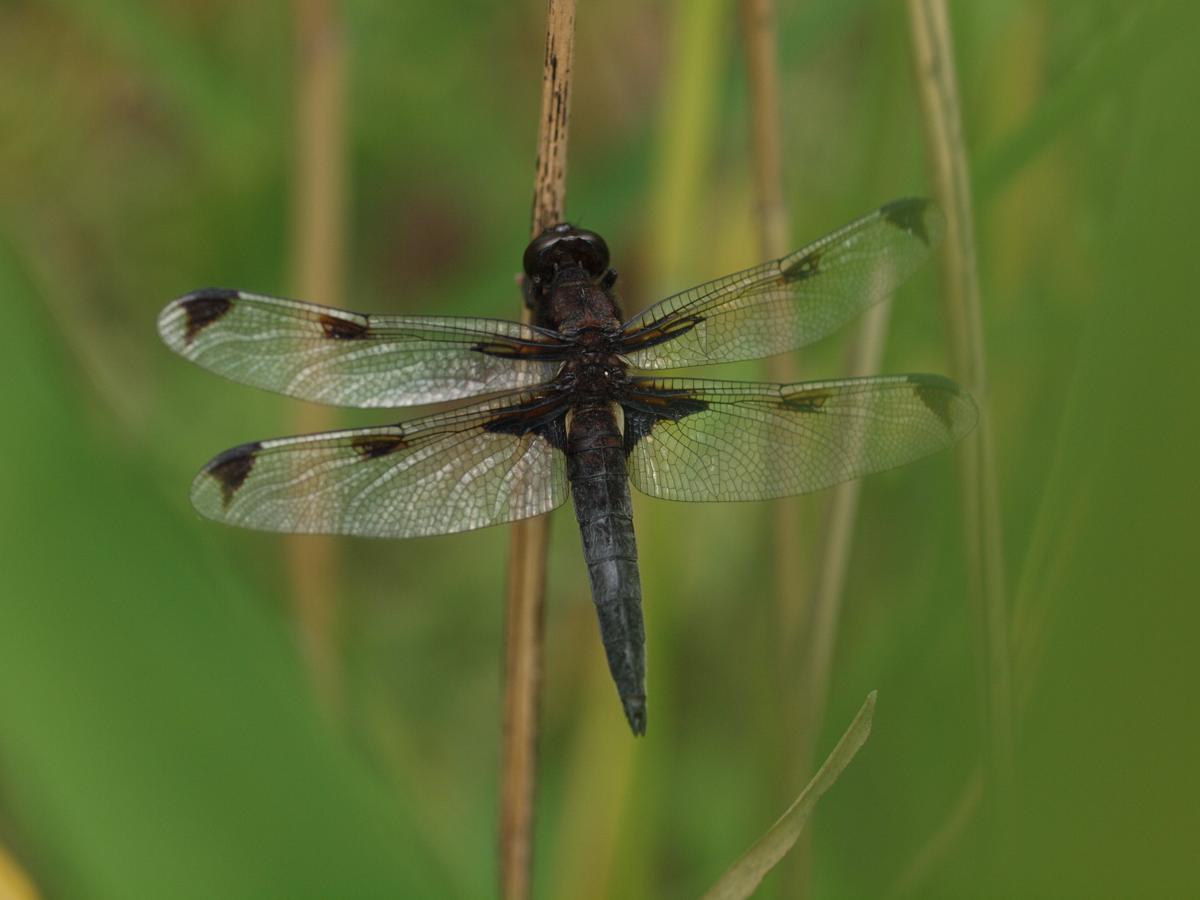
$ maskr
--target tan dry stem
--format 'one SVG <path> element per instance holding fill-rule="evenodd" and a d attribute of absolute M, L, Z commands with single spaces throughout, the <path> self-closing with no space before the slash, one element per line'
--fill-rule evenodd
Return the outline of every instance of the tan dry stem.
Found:
<path fill-rule="evenodd" d="M 811 737 L 816 738 L 822 726 L 829 690 L 837 632 L 861 489 L 861 479 L 838 484 L 833 490 L 821 529 L 824 538 L 820 553 L 813 597 L 810 625 L 809 666 L 806 682 L 810 695 L 809 705 Z M 891 308 L 891 300 L 875 305 L 865 313 L 862 325 L 850 349 L 846 370 L 849 376 L 858 377 L 879 372 L 885 347 Z"/>
<path fill-rule="evenodd" d="M 964 144 L 949 21 L 945 0 L 909 0 L 908 5 L 916 78 L 926 133 L 926 146 L 935 197 L 947 215 L 947 237 L 940 257 L 945 293 L 945 311 L 954 372 L 974 396 L 980 408 L 979 428 L 964 442 L 963 494 L 967 555 L 973 593 L 978 607 L 985 672 L 988 741 L 993 795 L 1002 805 L 1012 786 L 1013 724 L 1009 630 L 997 485 L 982 324 L 982 305 L 977 270 L 968 166 Z"/>
<path fill-rule="evenodd" d="M 777 46 L 777 12 L 774 0 L 742 0 L 740 7 L 749 89 L 750 129 L 755 208 L 761 254 L 764 259 L 779 258 L 790 250 L 791 228 L 783 187 L 783 158 L 779 90 L 779 70 Z M 794 686 L 800 678 L 796 661 L 808 653 L 802 642 L 809 613 L 805 585 L 802 545 L 802 500 L 784 497 L 771 505 L 771 525 L 773 588 L 778 628 L 778 675 L 783 706 L 781 712 L 782 740 L 791 745 L 797 738 L 803 746 L 809 744 L 808 713 L 802 705 L 798 716 L 795 693 L 784 686 Z M 769 358 L 766 369 L 768 380 L 788 384 L 799 378 L 795 355 L 789 354 Z M 806 746 L 797 755 L 788 757 L 782 774 L 786 782 L 807 778 L 812 766 L 811 749 Z M 802 896 L 808 881 L 808 832 L 801 836 L 794 869 L 791 873 Z"/>
<path fill-rule="evenodd" d="M 511 525 L 507 592 L 499 840 L 501 896 L 507 900 L 523 900 L 531 895 L 532 839 L 536 786 L 538 711 L 543 648 L 543 626 L 549 517 L 541 516 Z M 531 233 L 532 237 L 564 218 L 570 96 L 574 49 L 575 0 L 548 0 L 547 32 Z M 529 322 L 529 310 L 524 311 L 524 320 Z"/>
<path fill-rule="evenodd" d="M 779 109 L 779 78 L 776 41 L 776 14 L 773 0 L 742 0 L 741 9 L 749 87 L 752 165 L 755 188 L 756 215 L 763 258 L 778 258 L 790 250 L 790 224 L 783 191 L 782 148 Z M 778 500 L 773 506 L 772 524 L 775 597 L 780 627 L 780 652 L 783 660 L 793 653 L 805 618 L 804 609 L 802 556 L 799 551 L 801 540 L 801 502 L 792 498 Z M 794 355 L 778 355 L 767 362 L 767 377 L 773 382 L 788 383 L 797 380 L 798 374 Z"/>
<path fill-rule="evenodd" d="M 345 139 L 346 51 L 335 0 L 296 0 L 293 8 L 296 26 L 295 71 L 295 148 L 292 201 L 292 279 L 297 295 L 327 305 L 342 306 L 345 263 L 343 238 L 346 201 L 345 170 Z M 301 646 L 315 690 L 327 707 L 336 710 L 340 702 L 338 651 L 338 615 L 336 595 L 337 545 L 332 537 L 291 534 L 284 539 L 291 594 L 299 629 Z M 310 404 L 297 409 L 292 430 L 298 433 L 322 431 L 334 426 L 330 410 Z"/>

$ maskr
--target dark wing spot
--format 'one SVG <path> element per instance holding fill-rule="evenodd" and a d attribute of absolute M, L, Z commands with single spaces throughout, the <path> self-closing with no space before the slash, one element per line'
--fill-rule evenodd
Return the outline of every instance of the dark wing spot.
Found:
<path fill-rule="evenodd" d="M 510 359 L 520 358 L 525 354 L 522 347 L 512 344 L 507 344 L 496 342 L 480 342 L 472 346 L 472 350 L 488 356 Z"/>
<path fill-rule="evenodd" d="M 222 491 L 224 506 L 229 507 L 234 495 L 240 488 L 254 467 L 256 456 L 262 445 L 258 441 L 229 449 L 218 455 L 206 466 L 206 470 L 220 485 Z"/>
<path fill-rule="evenodd" d="M 509 434 L 516 436 L 520 436 L 532 431 L 534 426 L 528 418 L 518 414 L 505 412 L 482 424 L 483 430 L 490 433 Z"/>
<path fill-rule="evenodd" d="M 927 213 L 932 205 L 931 201 L 921 198 L 907 198 L 888 203 L 881 207 L 880 212 L 884 219 L 893 225 L 920 239 L 926 245 L 930 245 L 930 237 L 927 226 Z"/>
<path fill-rule="evenodd" d="M 556 361 L 568 358 L 573 348 L 572 346 L 561 342 L 555 343 L 548 342 L 544 343 L 496 338 L 496 340 L 481 341 L 471 346 L 473 351 L 497 358 L 548 361 Z"/>
<path fill-rule="evenodd" d="M 388 435 L 363 434 L 353 437 L 351 443 L 354 449 L 365 459 L 373 459 L 385 456 L 407 447 L 407 442 L 402 435 L 386 434 Z"/>
<path fill-rule="evenodd" d="M 238 291 L 223 289 L 207 289 L 188 296 L 179 301 L 180 305 L 185 311 L 186 319 L 184 338 L 185 344 L 190 344 L 199 332 L 228 313 L 238 295 Z"/>
<path fill-rule="evenodd" d="M 939 420 L 948 431 L 954 432 L 953 403 L 960 393 L 959 387 L 952 381 L 939 375 L 909 376 L 909 380 L 913 385 L 914 393 L 921 401 Z"/>
<path fill-rule="evenodd" d="M 797 392 L 782 398 L 783 405 L 786 409 L 803 412 L 814 413 L 820 412 L 825 404 L 829 399 L 831 394 L 827 392 L 811 390 Z"/>
<path fill-rule="evenodd" d="M 651 388 L 644 388 L 622 402 L 624 413 L 624 450 L 627 457 L 640 440 L 650 433 L 660 421 L 677 421 L 687 416 L 707 409 L 709 405 L 706 401 L 692 397 L 684 390 L 659 390 Z"/>
<path fill-rule="evenodd" d="M 567 440 L 566 423 L 565 413 L 546 420 L 535 429 L 536 433 L 545 440 L 553 448 L 560 451 L 565 449 Z"/>
<path fill-rule="evenodd" d="M 482 425 L 483 430 L 490 433 L 507 434 L 519 437 L 529 433 L 533 433 L 543 438 L 554 449 L 563 450 L 566 445 L 565 408 L 562 402 L 556 398 L 537 397 L 523 405 L 498 411 L 495 417 Z"/>
<path fill-rule="evenodd" d="M 669 313 L 668 318 L 659 320 L 637 331 L 623 334 L 620 339 L 619 353 L 630 353 L 670 341 L 692 330 L 704 320 L 703 316 L 693 315 L 677 318 L 671 318 Z"/>
<path fill-rule="evenodd" d="M 325 314 L 320 314 L 319 319 L 320 323 L 326 337 L 335 340 L 350 340 L 364 338 L 369 330 L 367 325 L 351 320 Z"/>
<path fill-rule="evenodd" d="M 786 284 L 800 281 L 815 275 L 819 270 L 819 264 L 821 256 L 821 250 L 811 252 L 782 270 L 782 276 Z"/>

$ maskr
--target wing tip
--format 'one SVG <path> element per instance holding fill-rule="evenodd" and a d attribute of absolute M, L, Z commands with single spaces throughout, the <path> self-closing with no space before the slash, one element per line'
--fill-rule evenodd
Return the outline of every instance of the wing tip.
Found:
<path fill-rule="evenodd" d="M 207 288 L 188 293 L 168 303 L 159 315 L 157 322 L 159 334 L 167 345 L 178 352 L 185 352 L 198 334 L 228 313 L 234 302 L 241 296 L 238 290 L 224 288 Z"/>
<path fill-rule="evenodd" d="M 889 202 L 880 207 L 879 213 L 889 223 L 915 237 L 927 246 L 931 248 L 939 244 L 945 234 L 945 217 L 937 205 L 931 199 L 919 197 L 906 197 Z"/>
<path fill-rule="evenodd" d="M 905 375 L 909 384 L 913 385 L 915 394 L 928 409 L 934 414 L 956 441 L 970 433 L 978 425 L 979 411 L 974 398 L 956 382 L 945 376 L 937 374 L 921 373 Z"/>
<path fill-rule="evenodd" d="M 263 446 L 260 440 L 239 445 L 219 453 L 204 466 L 194 479 L 191 491 L 192 502 L 197 511 L 209 518 L 223 520 L 235 496 L 251 473 Z M 211 493 L 214 487 L 219 491 L 219 506 L 213 506 Z"/>

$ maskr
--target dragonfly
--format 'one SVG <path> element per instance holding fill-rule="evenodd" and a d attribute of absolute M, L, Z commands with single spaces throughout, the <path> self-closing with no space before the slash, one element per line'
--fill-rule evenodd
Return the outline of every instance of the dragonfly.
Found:
<path fill-rule="evenodd" d="M 978 412 L 968 393 L 939 374 L 905 374 L 777 384 L 683 378 L 662 371 L 778 355 L 814 342 L 889 295 L 926 259 L 945 231 L 944 217 L 930 201 L 911 197 L 889 203 L 791 254 L 668 296 L 629 319 L 622 312 L 606 243 L 599 234 L 564 223 L 545 229 L 524 251 L 522 289 L 531 324 L 487 318 L 370 315 L 238 290 L 206 288 L 169 302 L 157 322 L 164 343 L 187 359 L 228 379 L 310 401 L 347 407 L 392 408 L 477 398 L 473 404 L 392 424 L 256 441 L 227 450 L 210 459 L 191 484 L 191 502 L 202 516 L 235 526 L 267 531 L 400 538 L 456 533 L 538 516 L 572 499 L 607 662 L 632 733 L 646 733 L 645 632 L 630 486 L 652 497 L 681 501 L 757 501 L 810 492 L 904 464 L 952 445 L 974 427 Z"/>

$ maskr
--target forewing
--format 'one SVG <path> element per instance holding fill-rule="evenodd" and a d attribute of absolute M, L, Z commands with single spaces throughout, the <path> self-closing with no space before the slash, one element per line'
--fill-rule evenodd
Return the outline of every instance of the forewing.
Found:
<path fill-rule="evenodd" d="M 759 500 L 814 491 L 868 474 L 899 466 L 949 446 L 973 428 L 977 417 L 974 401 L 953 382 L 936 375 L 901 375 L 782 385 L 677 379 L 638 379 L 625 405 L 625 438 L 630 479 L 639 490 L 659 498 L 689 501 Z"/>
<path fill-rule="evenodd" d="M 561 505 L 568 493 L 563 452 L 565 411 L 556 401 L 527 394 L 387 427 L 366 428 L 263 441 L 230 449 L 211 460 L 193 481 L 191 496 L 194 507 L 208 518 L 234 525 L 268 531 L 402 538 L 464 531 L 538 515 Z"/>
<path fill-rule="evenodd" d="M 676 368 L 764 357 L 804 346 L 831 333 L 855 315 L 889 296 L 927 257 L 944 232 L 944 217 L 930 201 L 922 199 L 897 200 L 792 254 L 670 296 L 625 323 L 622 350 L 633 366 L 644 369 Z"/>
<path fill-rule="evenodd" d="M 235 381 L 319 403 L 358 407 L 398 407 L 431 403 L 535 386 L 552 378 L 559 367 L 563 345 L 549 334 L 514 322 L 476 318 L 444 318 L 365 315 L 293 300 L 222 289 L 210 289 L 179 298 L 166 306 L 158 319 L 159 332 L 169 347 L 195 363 Z"/>

